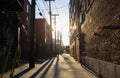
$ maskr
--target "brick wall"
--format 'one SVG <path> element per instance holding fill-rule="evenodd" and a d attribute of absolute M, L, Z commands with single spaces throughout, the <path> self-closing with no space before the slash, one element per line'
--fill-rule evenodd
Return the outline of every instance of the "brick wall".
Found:
<path fill-rule="evenodd" d="M 85 35 L 85 51 L 88 57 L 93 57 L 91 58 L 99 59 L 104 61 L 111 62 L 116 64 L 120 64 L 120 28 L 119 30 L 120 24 L 120 20 L 114 19 L 115 16 L 120 13 L 120 0 L 95 0 L 93 4 L 89 10 L 87 14 L 86 12 L 85 19 L 85 20 L 83 24 L 82 25 L 82 33 L 86 34 Z"/>
<path fill-rule="evenodd" d="M 35 19 L 35 31 L 36 45 L 36 56 L 39 57 L 44 57 L 52 55 L 51 54 L 51 29 L 49 25 L 45 19 L 39 18 L 37 19 Z"/>

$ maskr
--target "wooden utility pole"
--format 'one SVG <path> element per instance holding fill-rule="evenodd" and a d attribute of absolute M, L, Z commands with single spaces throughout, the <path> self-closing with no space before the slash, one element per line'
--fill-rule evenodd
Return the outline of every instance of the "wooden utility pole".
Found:
<path fill-rule="evenodd" d="M 59 16 L 59 14 L 52 14 L 53 17 L 54 15 L 54 19 L 55 31 L 55 54 L 56 52 L 56 16 Z"/>
<path fill-rule="evenodd" d="M 44 1 L 49 1 L 49 13 L 50 21 L 51 33 L 51 50 L 53 53 L 53 47 L 52 34 L 52 20 L 51 13 L 52 15 L 51 6 L 51 1 L 56 1 L 54 0 L 46 0 Z"/>
<path fill-rule="evenodd" d="M 58 49 L 60 52 L 60 32 L 58 32 Z"/>
<path fill-rule="evenodd" d="M 62 44 L 61 46 L 62 42 L 62 33 L 60 31 L 60 49 L 62 48 Z"/>
<path fill-rule="evenodd" d="M 29 68 L 34 68 L 35 67 L 35 63 L 34 59 L 35 55 L 34 50 L 34 27 L 35 13 L 35 0 L 32 0 L 31 4 L 32 2 L 31 9 L 31 19 L 30 32 L 30 47 L 29 60 Z"/>

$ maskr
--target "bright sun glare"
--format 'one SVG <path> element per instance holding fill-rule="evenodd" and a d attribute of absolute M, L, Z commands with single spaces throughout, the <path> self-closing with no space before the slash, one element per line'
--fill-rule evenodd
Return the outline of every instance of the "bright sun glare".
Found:
<path fill-rule="evenodd" d="M 69 3 L 69 0 L 56 0 L 51 2 L 52 6 L 52 14 L 58 14 L 60 15 L 56 17 L 56 31 L 58 31 L 62 33 L 62 39 L 63 45 L 66 45 L 64 46 L 69 45 L 69 11 L 68 7 Z M 38 3 L 39 1 L 40 10 L 40 11 L 38 11 L 38 8 L 36 8 L 36 18 L 41 18 L 41 15 L 40 17 L 39 12 L 41 11 L 44 16 L 44 17 L 47 21 L 49 24 L 49 10 L 47 6 L 48 6 L 48 2 L 47 5 L 46 4 L 45 6 L 46 2 L 45 3 L 41 0 L 37 0 Z M 52 27 L 54 31 L 54 21 L 52 16 Z M 54 39 L 54 35 L 53 33 L 53 37 Z"/>

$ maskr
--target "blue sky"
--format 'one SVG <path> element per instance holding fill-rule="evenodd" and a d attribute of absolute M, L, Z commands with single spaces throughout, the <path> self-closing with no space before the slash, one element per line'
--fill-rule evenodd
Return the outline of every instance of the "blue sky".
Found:
<path fill-rule="evenodd" d="M 57 31 L 63 32 L 62 33 L 63 41 L 64 45 L 69 45 L 69 36 L 68 38 L 69 32 L 69 7 L 68 9 L 69 5 L 69 0 L 54 0 L 56 1 L 51 1 L 52 10 L 52 14 L 59 14 L 59 17 L 58 15 L 56 21 L 56 25 Z M 43 0 L 36 0 L 36 11 L 35 15 L 36 13 L 36 18 L 46 18 L 46 19 L 49 24 L 49 5 L 47 0 L 47 2 Z M 53 31 L 54 29 L 54 19 L 52 24 L 53 26 Z M 43 16 L 40 16 L 39 13 L 41 12 Z M 53 36 L 54 38 L 54 33 Z M 53 17 L 52 18 L 53 20 Z"/>

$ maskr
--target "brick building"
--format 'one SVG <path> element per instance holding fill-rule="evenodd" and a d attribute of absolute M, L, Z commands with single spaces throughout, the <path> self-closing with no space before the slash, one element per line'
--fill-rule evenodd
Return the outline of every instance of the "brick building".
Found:
<path fill-rule="evenodd" d="M 36 45 L 36 55 L 37 57 L 41 57 L 50 56 L 51 54 L 51 28 L 48 24 L 46 20 L 42 18 L 37 18 L 39 19 L 35 19 L 35 31 Z"/>
<path fill-rule="evenodd" d="M 76 60 L 80 61 L 80 57 L 79 46 L 80 48 L 79 41 L 79 29 L 78 31 L 79 27 L 79 19 L 78 15 L 79 17 L 78 12 L 78 0 L 70 0 L 70 3 L 69 10 L 70 8 L 69 13 L 70 25 L 69 29 L 70 27 L 70 52 L 71 56 L 73 56 Z"/>
<path fill-rule="evenodd" d="M 19 41 L 18 34 L 18 30 L 19 26 L 18 15 L 19 12 L 23 11 L 23 6 L 24 0 L 11 0 L 13 1 L 7 0 L 0 0 L 0 63 L 1 61 L 0 66 L 0 73 L 4 73 L 5 72 L 13 66 L 9 63 L 12 62 L 15 57 L 16 55 L 17 57 L 16 53 L 18 49 L 18 39 Z M 15 58 L 18 59 L 18 58 L 19 57 Z"/>
<path fill-rule="evenodd" d="M 104 78 L 118 78 L 120 77 L 119 73 L 120 65 L 120 44 L 120 22 L 119 18 L 120 12 L 120 0 L 70 0 L 70 30 L 71 34 L 70 43 L 70 52 L 72 56 L 76 59 L 78 59 L 79 56 L 80 62 L 80 63 L 92 70 L 100 76 L 101 76 Z M 79 49 L 77 49 L 77 45 L 79 42 Z M 77 37 L 79 41 L 78 43 L 77 41 Z M 80 51 L 77 51 L 78 50 Z"/>
<path fill-rule="evenodd" d="M 31 5 L 28 0 L 24 0 L 24 11 L 19 13 L 19 15 L 18 15 L 20 19 L 20 23 L 22 24 L 20 28 L 20 43 L 21 53 L 21 57 L 24 58 L 28 58 L 29 57 L 29 53 L 30 41 L 30 27 L 31 23 L 30 20 L 31 16 L 30 18 L 31 14 L 31 11 L 30 13 L 31 9 L 30 10 L 31 6 Z"/>

